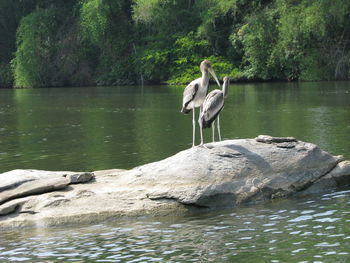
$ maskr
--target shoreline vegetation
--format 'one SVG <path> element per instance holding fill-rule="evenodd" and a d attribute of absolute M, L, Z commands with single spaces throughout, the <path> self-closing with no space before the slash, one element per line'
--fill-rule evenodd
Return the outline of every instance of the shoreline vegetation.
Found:
<path fill-rule="evenodd" d="M 183 85 L 200 76 L 198 68 L 200 62 L 205 58 L 210 60 L 219 78 L 228 75 L 236 82 L 297 81 L 350 80 L 350 2 L 346 0 L 200 0 L 84 0 L 80 1 L 60 0 L 2 0 L 0 6 L 0 87 L 16 87 L 20 88 L 37 87 L 98 86 L 153 84 Z"/>

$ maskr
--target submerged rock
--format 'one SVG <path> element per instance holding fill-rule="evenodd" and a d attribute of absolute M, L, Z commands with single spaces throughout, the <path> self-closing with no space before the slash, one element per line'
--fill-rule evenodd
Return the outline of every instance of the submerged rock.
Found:
<path fill-rule="evenodd" d="M 123 216 L 135 216 L 149 214 L 182 213 L 196 209 L 226 207 L 235 206 L 239 204 L 289 196 L 299 192 L 310 193 L 350 184 L 350 162 L 324 152 L 314 144 L 299 141 L 292 137 L 282 138 L 262 135 L 254 139 L 230 140 L 207 144 L 203 147 L 196 147 L 185 150 L 164 160 L 140 166 L 130 170 L 116 170 L 96 171 L 92 180 L 92 173 L 53 172 L 30 170 L 17 170 L 1 174 L 0 193 L 0 228 L 40 224 L 51 225 L 66 223 L 90 222 Z"/>

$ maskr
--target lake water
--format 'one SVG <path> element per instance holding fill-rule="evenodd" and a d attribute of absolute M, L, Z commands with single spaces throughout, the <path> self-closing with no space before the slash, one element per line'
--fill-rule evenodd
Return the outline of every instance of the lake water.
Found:
<path fill-rule="evenodd" d="M 221 262 L 350 262 L 350 191 L 345 190 L 316 196 L 306 196 L 288 200 L 281 200 L 257 205 L 218 211 L 197 215 L 179 217 L 120 219 L 95 225 L 5 231 L 0 233 L 0 262 L 18 261 L 31 262 L 198 262 L 214 261 Z M 53 170 L 76 170 L 89 171 L 114 168 L 128 168 L 167 157 L 191 146 L 192 140 L 191 115 L 180 114 L 183 87 L 141 87 L 65 88 L 0 90 L 0 172 L 21 168 Z M 240 138 L 253 138 L 260 134 L 279 136 L 293 136 L 299 139 L 317 144 L 323 149 L 335 155 L 341 154 L 350 160 L 350 82 L 316 82 L 312 83 L 284 83 L 232 84 L 221 118 L 222 134 L 225 139 Z M 205 130 L 205 141 L 211 141 L 211 130 Z"/>
<path fill-rule="evenodd" d="M 70 227 L 25 229 L 6 232 L 1 232 L 0 247 L 0 262 L 138 262 L 275 262 L 331 262 L 350 262 L 350 191 L 345 191 L 325 194 L 318 197 L 276 201 L 263 204 L 207 213 L 196 216 L 178 217 L 118 219 L 118 221 L 92 225 Z"/>
<path fill-rule="evenodd" d="M 129 168 L 142 164 L 162 159 L 191 146 L 192 140 L 192 114 L 184 115 L 180 113 L 183 87 L 148 86 L 142 87 L 57 88 L 43 89 L 10 89 L 0 90 L 0 172 L 21 168 L 29 168 L 51 170 L 78 170 L 89 171 L 114 168 Z M 316 82 L 312 83 L 288 83 L 232 84 L 221 117 L 221 126 L 223 138 L 227 139 L 238 138 L 253 138 L 260 134 L 267 134 L 277 136 L 293 136 L 299 139 L 317 144 L 323 149 L 335 155 L 342 154 L 350 160 L 350 82 Z M 208 128 L 205 133 L 206 142 L 211 141 L 211 132 Z M 199 133 L 197 133 L 197 145 L 199 142 Z"/>

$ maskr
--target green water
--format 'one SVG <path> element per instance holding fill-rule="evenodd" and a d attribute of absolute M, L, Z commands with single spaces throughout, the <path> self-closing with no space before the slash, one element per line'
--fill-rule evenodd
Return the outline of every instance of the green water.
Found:
<path fill-rule="evenodd" d="M 136 218 L 119 218 L 114 221 L 91 225 L 13 230 L 0 232 L 0 262 L 209 262 L 332 262 L 350 262 L 350 191 L 346 190 L 314 196 L 305 196 L 288 200 L 279 200 L 256 205 L 209 212 L 189 216 L 153 218 L 148 216 Z M 159 160 L 191 146 L 192 138 L 191 115 L 180 114 L 183 87 L 158 87 L 69 88 L 14 90 L 0 90 L 0 172 L 18 168 L 28 168 L 52 170 L 92 170 L 116 168 L 130 168 L 147 162 Z M 230 93 L 221 116 L 222 134 L 225 139 L 254 137 L 260 134 L 268 134 L 276 136 L 291 136 L 317 144 L 323 149 L 335 155 L 341 154 L 350 160 L 350 82 L 319 82 L 313 83 L 274 83 L 231 85 Z M 206 141 L 210 141 L 211 131 L 207 130 L 205 134 Z"/>
<path fill-rule="evenodd" d="M 57 88 L 43 89 L 30 89 L 0 90 L 0 172 L 21 168 L 53 170 L 92 170 L 116 168 L 129 168 L 145 163 L 162 159 L 191 146 L 192 132 L 191 114 L 185 115 L 180 113 L 183 87 L 146 86 L 142 87 Z M 277 136 L 293 136 L 299 139 L 314 143 L 333 154 L 341 154 L 350 159 L 350 82 L 316 82 L 314 83 L 272 83 L 232 85 L 221 116 L 222 135 L 225 139 L 254 137 L 260 134 L 267 134 Z M 206 141 L 211 141 L 211 130 L 205 130 Z M 197 133 L 197 143 L 199 143 L 199 133 Z"/>
<path fill-rule="evenodd" d="M 281 262 L 320 263 L 350 262 L 350 191 L 324 194 L 318 197 L 283 200 L 252 206 L 236 208 L 222 211 L 215 211 L 195 216 L 154 218 L 144 217 L 129 219 L 119 219 L 115 221 L 92 225 L 67 226 L 54 228 L 40 228 L 15 230 L 1 233 L 0 246 L 0 262 L 95 262 L 231 262 L 254 263 L 266 262 L 277 263 Z"/>

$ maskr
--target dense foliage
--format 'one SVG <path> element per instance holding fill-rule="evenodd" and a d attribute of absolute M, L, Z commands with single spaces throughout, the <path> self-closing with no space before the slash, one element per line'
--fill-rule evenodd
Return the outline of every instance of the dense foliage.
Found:
<path fill-rule="evenodd" d="M 12 0 L 0 0 L 0 87 L 15 86 L 19 87 L 89 85 L 117 85 L 143 83 L 185 83 L 200 75 L 198 66 L 201 60 L 207 58 L 212 61 L 214 68 L 219 77 L 226 75 L 242 80 L 341 80 L 350 78 L 350 0 L 150 0 Z"/>

